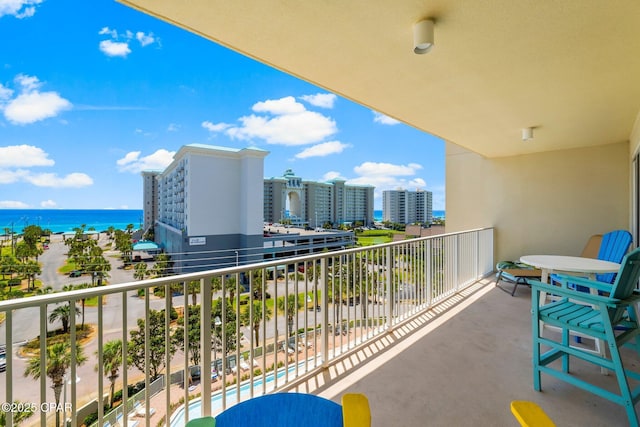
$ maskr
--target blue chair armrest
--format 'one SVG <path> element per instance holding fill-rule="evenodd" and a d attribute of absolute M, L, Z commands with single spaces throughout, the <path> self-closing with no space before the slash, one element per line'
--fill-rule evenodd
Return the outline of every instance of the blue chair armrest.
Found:
<path fill-rule="evenodd" d="M 558 274 L 554 276 L 557 282 L 559 282 L 565 288 L 569 283 L 571 284 L 583 286 L 591 289 L 595 289 L 599 291 L 609 292 L 613 286 L 608 283 L 596 281 L 583 277 L 562 274 Z"/>

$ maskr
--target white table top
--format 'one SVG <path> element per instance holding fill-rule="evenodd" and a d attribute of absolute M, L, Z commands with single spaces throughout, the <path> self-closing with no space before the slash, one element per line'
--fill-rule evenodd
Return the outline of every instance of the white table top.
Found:
<path fill-rule="evenodd" d="M 612 262 L 590 258 L 556 255 L 528 255 L 520 257 L 520 262 L 542 269 L 563 271 L 568 272 L 597 273 L 607 273 L 618 272 L 620 268 L 620 264 Z"/>

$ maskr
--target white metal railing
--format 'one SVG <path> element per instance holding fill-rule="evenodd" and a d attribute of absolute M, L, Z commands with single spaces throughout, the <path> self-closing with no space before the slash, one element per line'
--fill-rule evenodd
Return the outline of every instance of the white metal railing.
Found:
<path fill-rule="evenodd" d="M 29 420 L 38 419 L 41 426 L 55 423 L 55 410 L 73 426 L 81 425 L 89 412 L 97 411 L 97 426 L 104 426 L 108 412 L 96 401 L 108 395 L 110 383 L 105 346 L 111 340 L 122 339 L 122 354 L 127 355 L 132 344 L 131 331 L 141 330 L 143 357 L 137 361 L 145 369 L 139 370 L 124 356 L 117 367 L 116 389 L 122 389 L 122 402 L 131 401 L 125 384 L 143 382 L 145 391 L 137 408 L 138 418 L 120 417 L 120 425 L 157 425 L 158 419 L 140 416 L 161 410 L 169 416 L 179 401 L 192 402 L 173 418 L 178 425 L 184 425 L 198 405 L 197 415 L 215 414 L 235 402 L 278 389 L 329 364 L 398 324 L 418 314 L 493 271 L 493 228 L 488 228 L 279 260 L 255 264 L 0 302 L 0 312 L 6 316 L 0 328 L 0 343 L 4 336 L 7 357 L 4 388 L 0 387 L 0 401 L 12 404 L 3 408 L 10 426 L 17 413 L 19 401 L 37 411 Z M 49 350 L 54 338 L 47 338 L 49 314 L 59 305 L 79 306 L 92 298 L 96 304 L 87 310 L 87 323 L 93 324 L 92 338 L 86 339 L 77 336 L 78 319 L 70 315 L 63 379 L 56 384 L 66 400 L 52 410 L 52 402 L 57 402 L 49 369 L 60 356 Z M 198 391 L 209 398 L 194 400 L 188 376 L 174 374 L 183 388 L 167 386 L 158 394 L 151 395 L 154 368 L 161 374 L 188 371 L 197 384 L 197 367 L 201 367 Z M 39 338 L 34 354 L 13 358 L 23 341 Z M 42 373 L 37 381 L 23 373 L 30 362 Z M 182 333 L 180 343 L 175 342 L 182 325 L 191 325 L 192 333 Z M 68 381 L 79 377 L 82 369 L 81 381 Z M 176 320 L 175 308 L 182 314 Z M 148 327 L 138 328 L 140 320 Z M 85 348 L 79 353 L 70 349 Z"/>

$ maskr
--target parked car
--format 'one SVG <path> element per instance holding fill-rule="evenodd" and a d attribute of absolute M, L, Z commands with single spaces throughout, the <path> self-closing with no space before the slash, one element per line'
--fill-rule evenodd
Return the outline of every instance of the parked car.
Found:
<path fill-rule="evenodd" d="M 189 367 L 190 371 L 190 375 L 192 380 L 195 381 L 199 381 L 201 378 L 201 369 L 199 365 L 193 365 Z"/>
<path fill-rule="evenodd" d="M 75 278 L 76 277 L 80 277 L 82 275 L 82 271 L 78 270 L 74 270 L 69 273 L 69 277 Z"/>

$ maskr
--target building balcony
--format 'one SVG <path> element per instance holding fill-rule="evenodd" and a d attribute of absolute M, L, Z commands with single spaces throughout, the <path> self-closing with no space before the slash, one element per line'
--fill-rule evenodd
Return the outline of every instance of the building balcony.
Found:
<path fill-rule="evenodd" d="M 0 334 L 6 345 L 6 372 L 0 375 L 0 399 L 5 402 L 22 402 L 37 410 L 23 425 L 55 425 L 55 412 L 74 426 L 81 425 L 89 414 L 96 413 L 92 425 L 155 426 L 169 419 L 170 426 L 183 426 L 189 418 L 216 413 L 238 401 L 271 392 L 292 390 L 317 394 L 338 401 L 345 392 L 364 393 L 369 397 L 374 425 L 516 425 L 509 411 L 510 400 L 532 400 L 538 402 L 559 425 L 626 425 L 623 409 L 565 384 L 543 377 L 543 393 L 532 389 L 530 292 L 522 286 L 514 298 L 494 286 L 494 229 L 483 229 L 236 267 L 0 302 L 0 311 L 6 316 Z M 50 348 L 54 338 L 41 338 L 60 330 L 58 321 L 49 322 L 52 311 L 68 304 L 83 307 L 90 334 L 84 338 L 80 317 L 69 316 L 69 334 L 57 336 L 69 348 L 83 348 L 82 355 L 68 350 L 68 362 L 59 373 L 58 399 L 52 387 L 52 375 L 24 375 L 27 366 L 35 366 L 44 373 L 56 358 Z M 614 378 L 576 362 L 572 368 L 614 387 Z M 96 403 L 100 396 L 108 403 L 112 378 L 117 392 L 129 383 L 116 400 L 127 404 L 105 409 Z M 117 353 L 130 355 L 110 365 L 113 355 L 108 349 L 119 339 L 125 344 Z M 183 324 L 194 325 L 189 334 L 180 333 Z"/>

